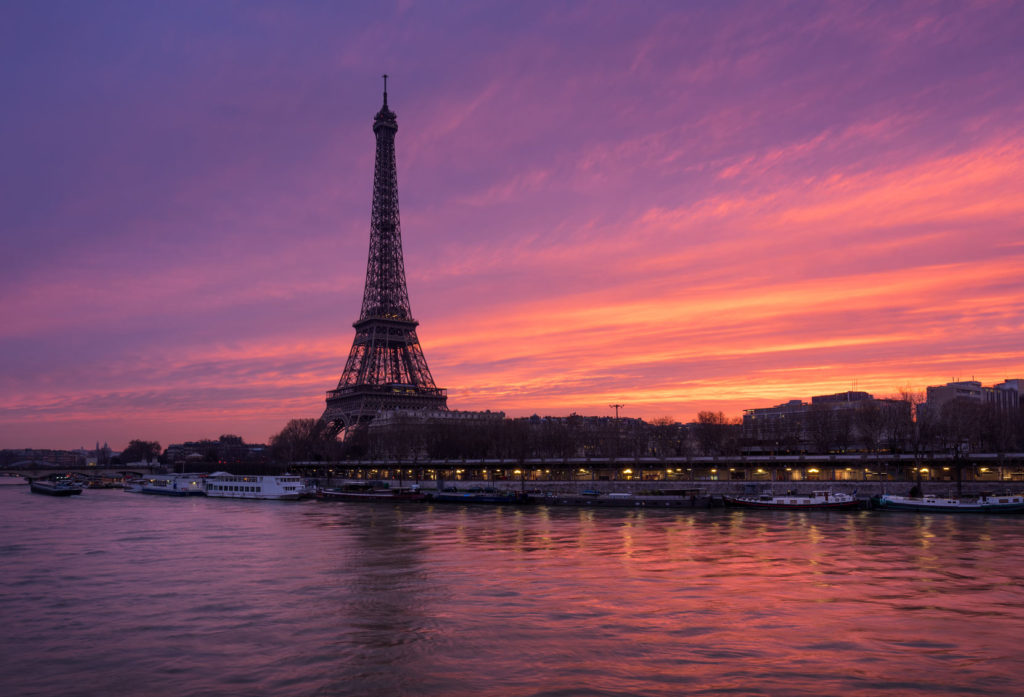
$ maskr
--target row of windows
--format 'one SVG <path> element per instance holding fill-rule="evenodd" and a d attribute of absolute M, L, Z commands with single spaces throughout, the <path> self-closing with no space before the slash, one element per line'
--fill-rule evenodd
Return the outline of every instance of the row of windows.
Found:
<path fill-rule="evenodd" d="M 215 478 L 221 482 L 255 482 L 260 481 L 260 478 L 256 476 L 238 476 L 230 477 L 223 476 Z M 297 477 L 277 477 L 278 482 L 299 482 L 301 478 Z"/>
<path fill-rule="evenodd" d="M 241 486 L 219 485 L 208 485 L 208 490 L 221 491 L 245 492 L 261 493 L 261 487 L 257 486 Z"/>

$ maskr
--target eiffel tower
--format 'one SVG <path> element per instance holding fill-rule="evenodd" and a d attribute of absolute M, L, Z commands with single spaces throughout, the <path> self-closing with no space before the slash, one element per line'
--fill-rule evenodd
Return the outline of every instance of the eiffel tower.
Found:
<path fill-rule="evenodd" d="M 383 105 L 373 121 L 376 144 L 369 254 L 360 318 L 353 324 L 356 334 L 342 375 L 336 388 L 327 392 L 326 407 L 322 417 L 336 432 L 371 420 L 381 412 L 391 410 L 447 410 L 446 391 L 435 386 L 416 333 L 417 321 L 412 318 L 405 276 L 400 227 L 395 152 L 396 114 L 388 109 L 385 74 L 384 81 Z"/>

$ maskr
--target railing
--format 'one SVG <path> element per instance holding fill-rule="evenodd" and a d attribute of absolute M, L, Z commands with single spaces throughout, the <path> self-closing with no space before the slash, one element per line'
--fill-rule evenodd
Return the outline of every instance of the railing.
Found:
<path fill-rule="evenodd" d="M 350 385 L 327 391 L 327 399 L 335 399 L 354 394 L 374 394 L 394 396 L 408 396 L 413 397 L 426 395 L 428 396 L 447 397 L 447 390 L 443 388 L 418 387 L 413 385 L 395 384 L 388 385 Z"/>
<path fill-rule="evenodd" d="M 891 454 L 860 453 L 856 454 L 794 455 L 767 455 L 640 457 L 625 456 L 613 457 L 571 457 L 498 458 L 480 459 L 476 458 L 416 459 L 416 466 L 448 466 L 455 464 L 474 466 L 566 465 L 623 466 L 633 465 L 677 467 L 683 465 L 738 466 L 742 465 L 791 464 L 826 465 L 834 463 L 845 465 L 860 464 L 933 462 L 946 463 L 961 461 L 965 463 L 1024 462 L 1024 452 L 1018 453 L 975 453 L 965 456 L 959 456 L 951 453 Z M 330 464 L 357 466 L 380 465 L 385 462 L 413 462 L 413 458 L 403 458 L 399 460 L 379 459 L 342 460 Z M 324 463 L 293 463 L 311 465 Z"/>

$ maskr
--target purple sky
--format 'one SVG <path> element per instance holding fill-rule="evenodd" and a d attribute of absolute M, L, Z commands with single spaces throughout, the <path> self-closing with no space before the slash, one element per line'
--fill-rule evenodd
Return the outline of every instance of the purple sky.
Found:
<path fill-rule="evenodd" d="M 411 302 L 428 363 L 451 408 L 550 414 L 609 414 L 611 402 L 626 403 L 623 415 L 691 420 L 699 409 L 741 410 L 855 387 L 883 395 L 958 378 L 996 382 L 1024 374 L 1024 5 L 1012 2 L 900 3 L 452 3 L 7 2 L 0 6 L 0 298 L 0 447 L 69 447 L 142 438 L 168 443 L 232 433 L 263 442 L 291 418 L 318 416 L 343 367 L 359 310 L 366 261 L 374 146 L 371 120 L 380 105 L 381 73 L 389 72 L 389 104 L 398 115 L 397 157 L 406 266 Z"/>

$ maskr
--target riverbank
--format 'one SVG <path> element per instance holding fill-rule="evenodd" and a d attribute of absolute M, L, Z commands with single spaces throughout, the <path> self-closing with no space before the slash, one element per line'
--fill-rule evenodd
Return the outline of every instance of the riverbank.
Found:
<path fill-rule="evenodd" d="M 543 495 L 580 495 L 593 492 L 602 495 L 621 493 L 639 495 L 707 496 L 739 495 L 769 491 L 775 493 L 795 492 L 803 495 L 824 490 L 855 495 L 866 499 L 880 494 L 908 495 L 914 486 L 920 486 L 924 493 L 957 494 L 957 482 L 924 481 L 919 484 L 912 481 L 802 481 L 798 482 L 678 480 L 670 481 L 510 481 L 480 481 L 390 480 L 380 480 L 391 488 L 416 484 L 427 493 L 443 488 L 470 491 L 485 488 L 503 492 L 525 492 Z M 1024 482 L 963 482 L 961 490 L 964 496 L 976 496 L 983 493 L 1016 493 L 1024 490 Z M 317 478 L 319 486 L 340 486 L 347 483 L 366 483 L 364 479 Z"/>

